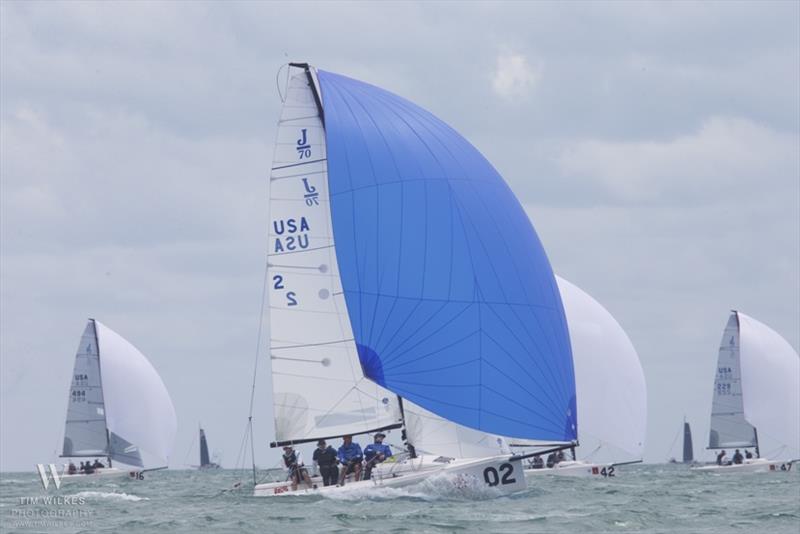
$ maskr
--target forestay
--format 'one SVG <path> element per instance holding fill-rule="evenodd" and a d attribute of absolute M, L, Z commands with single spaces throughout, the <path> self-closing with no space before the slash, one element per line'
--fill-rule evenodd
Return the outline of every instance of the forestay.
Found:
<path fill-rule="evenodd" d="M 400 425 L 396 396 L 363 376 L 343 295 L 331 222 L 324 129 L 316 101 L 311 73 L 300 72 L 290 77 L 279 126 L 270 180 L 270 211 L 268 273 L 270 309 L 270 348 L 276 445 L 366 432 Z"/>
<path fill-rule="evenodd" d="M 473 146 L 442 121 L 408 101 L 376 87 L 335 74 L 318 71 L 325 121 L 332 218 L 339 272 L 346 306 L 363 376 L 447 420 L 490 434 L 568 442 L 577 436 L 575 384 L 569 339 L 561 301 L 548 259 L 525 212 L 501 177 Z M 307 138 L 319 143 L 319 120 L 313 116 L 282 140 L 287 153 L 297 149 L 299 127 L 306 128 Z M 280 194 L 302 204 L 303 188 Z M 307 248 L 332 249 L 331 241 L 318 240 Z M 309 159 L 325 158 L 312 150 Z M 316 181 L 310 185 L 325 193 Z M 307 212 L 318 208 L 298 206 Z"/>
<path fill-rule="evenodd" d="M 736 312 L 732 312 L 723 334 L 719 349 L 712 402 L 712 409 L 709 439 L 709 449 L 715 449 L 737 447 L 754 447 L 758 444 L 754 428 L 745 418 L 742 389 L 742 371 L 740 361 L 740 339 L 739 320 Z"/>

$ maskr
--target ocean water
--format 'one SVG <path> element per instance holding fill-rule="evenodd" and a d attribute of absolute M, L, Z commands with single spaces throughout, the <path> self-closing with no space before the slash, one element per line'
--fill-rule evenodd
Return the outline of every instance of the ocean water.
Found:
<path fill-rule="evenodd" d="M 230 489 L 244 475 L 236 470 L 147 472 L 144 482 L 124 479 L 66 483 L 58 490 L 44 491 L 36 473 L 0 473 L 0 531 L 21 533 L 130 532 L 161 532 L 165 534 L 209 532 L 379 532 L 438 533 L 443 532 L 518 533 L 671 533 L 676 532 L 709 533 L 745 532 L 798 534 L 800 530 L 800 476 L 798 472 L 737 475 L 713 475 L 693 473 L 682 465 L 641 465 L 618 467 L 619 476 L 612 479 L 580 479 L 540 476 L 526 491 L 509 497 L 498 497 L 483 491 L 464 494 L 441 481 L 404 489 L 375 489 L 333 498 L 317 496 L 295 496 L 276 498 L 256 498 Z M 63 502 L 50 504 L 32 503 L 31 498 L 60 497 Z"/>

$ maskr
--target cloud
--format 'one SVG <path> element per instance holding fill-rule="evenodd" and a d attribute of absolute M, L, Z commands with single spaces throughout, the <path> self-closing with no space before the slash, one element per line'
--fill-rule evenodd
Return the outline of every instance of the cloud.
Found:
<path fill-rule="evenodd" d="M 744 194 L 752 195 L 751 200 L 785 189 L 795 189 L 800 169 L 797 153 L 800 137 L 795 133 L 783 133 L 746 119 L 733 117 L 713 117 L 705 121 L 697 131 L 666 140 L 609 141 L 603 140 L 577 140 L 563 149 L 557 160 L 561 172 L 566 176 L 587 182 L 612 201 L 628 203 L 675 203 L 690 204 L 716 202 L 721 198 L 740 197 Z"/>
<path fill-rule="evenodd" d="M 541 69 L 532 67 L 524 55 L 510 52 L 501 52 L 496 59 L 495 70 L 492 75 L 492 87 L 495 93 L 501 97 L 507 99 L 528 95 L 539 81 Z"/>

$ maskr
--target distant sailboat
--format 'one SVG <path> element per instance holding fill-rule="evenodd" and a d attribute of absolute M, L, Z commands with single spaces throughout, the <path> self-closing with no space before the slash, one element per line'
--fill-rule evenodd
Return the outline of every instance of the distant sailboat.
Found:
<path fill-rule="evenodd" d="M 478 432 L 551 442 L 560 449 L 573 445 L 578 427 L 571 351 L 562 305 L 547 257 L 526 214 L 504 181 L 474 147 L 439 119 L 410 102 L 371 85 L 301 64 L 293 64 L 279 127 L 270 182 L 270 221 L 268 270 L 275 447 L 395 429 L 405 431 L 404 407 L 413 405 Z M 428 461 L 425 456 L 377 466 L 370 481 L 350 483 L 346 486 L 404 485 L 424 479 L 423 468 L 443 472 L 509 493 L 526 487 L 520 457 L 507 452 L 486 458 Z M 286 483 L 256 485 L 256 496 L 290 493 Z M 340 491 L 336 487 L 302 489 L 296 491 Z"/>
<path fill-rule="evenodd" d="M 68 404 L 62 458 L 106 458 L 106 467 L 94 470 L 91 474 L 66 474 L 65 479 L 130 473 L 135 478 L 142 478 L 141 471 L 166 468 L 177 429 L 175 412 L 169 395 L 160 377 L 145 356 L 126 340 L 98 321 L 89 319 L 76 354 Z M 124 464 L 134 469 L 122 469 L 112 466 L 112 461 Z"/>
<path fill-rule="evenodd" d="M 790 458 L 797 458 L 800 445 L 800 358 L 786 340 L 766 325 L 738 311 L 733 311 L 725 328 L 719 350 L 714 387 L 708 449 L 729 451 L 719 464 L 693 467 L 694 471 L 728 473 L 790 470 L 794 461 L 773 461 L 761 457 L 762 444 L 758 434 L 769 439 L 772 445 L 779 447 L 779 453 L 788 454 Z M 740 463 L 731 463 L 735 449 L 755 451 L 755 457 L 743 459 Z"/>
<path fill-rule="evenodd" d="M 220 467 L 218 463 L 212 462 L 210 458 L 208 445 L 205 432 L 204 432 L 203 428 L 199 428 L 200 457 L 199 469 L 216 469 Z"/>
<path fill-rule="evenodd" d="M 577 399 L 580 408 L 579 425 L 579 451 L 586 451 L 583 460 L 574 458 L 557 463 L 553 469 L 525 469 L 528 476 L 546 474 L 583 477 L 587 476 L 614 477 L 618 472 L 618 466 L 642 462 L 647 422 L 647 389 L 644 373 L 636 350 L 626 332 L 606 308 L 585 291 L 563 278 L 556 276 L 567 319 L 575 364 Z M 592 453 L 605 458 L 605 462 L 591 460 Z"/>
<path fill-rule="evenodd" d="M 683 440 L 683 463 L 687 464 L 694 462 L 693 450 L 692 435 L 690 425 L 687 421 L 684 421 Z"/>

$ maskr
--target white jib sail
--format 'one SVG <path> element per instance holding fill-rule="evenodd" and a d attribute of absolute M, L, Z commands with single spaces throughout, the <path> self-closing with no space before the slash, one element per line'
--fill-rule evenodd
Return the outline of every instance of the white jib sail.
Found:
<path fill-rule="evenodd" d="M 556 276 L 567 319 L 574 360 L 577 396 L 580 451 L 585 455 L 599 448 L 596 458 L 604 457 L 610 460 L 620 460 L 619 450 L 636 459 L 641 459 L 645 440 L 647 417 L 647 395 L 645 378 L 637 352 L 624 330 L 610 313 L 591 296 L 567 280 Z"/>
<path fill-rule="evenodd" d="M 276 442 L 309 441 L 320 438 L 362 433 L 399 423 L 399 411 L 395 395 L 363 377 L 340 280 L 333 237 L 328 188 L 325 134 L 307 74 L 301 71 L 290 78 L 279 125 L 270 181 L 270 212 L 268 270 L 270 321 L 270 349 Z"/>
<path fill-rule="evenodd" d="M 791 459 L 800 457 L 800 356 L 782 336 L 764 324 L 738 311 L 739 328 L 742 400 L 745 419 L 757 429 L 759 445 L 762 454 Z"/>
<path fill-rule="evenodd" d="M 167 466 L 177 430 L 177 419 L 171 399 L 161 378 L 145 356 L 124 338 L 98 321 L 95 321 L 100 357 L 100 367 L 108 428 L 111 441 L 111 457 L 124 463 L 152 468 Z"/>
<path fill-rule="evenodd" d="M 69 396 L 62 456 L 73 457 L 104 456 L 108 454 L 108 443 L 104 400 L 101 385 L 98 348 L 94 320 L 89 320 L 77 349 Z"/>
<path fill-rule="evenodd" d="M 756 437 L 754 428 L 745 418 L 742 391 L 740 355 L 740 334 L 737 313 L 733 312 L 730 317 L 723 334 L 720 344 L 713 391 L 711 421 L 709 437 L 709 449 L 744 447 L 754 447 L 756 443 Z"/>

